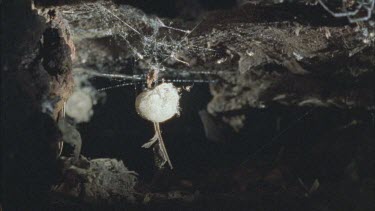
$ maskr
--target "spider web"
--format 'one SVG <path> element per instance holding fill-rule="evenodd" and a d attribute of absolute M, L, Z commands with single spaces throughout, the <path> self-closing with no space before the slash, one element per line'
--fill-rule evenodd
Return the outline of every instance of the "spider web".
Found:
<path fill-rule="evenodd" d="M 86 11 L 95 11 L 100 15 L 103 26 L 110 29 L 107 33 L 114 34 L 114 42 L 119 46 L 124 46 L 124 50 L 129 52 L 128 56 L 134 60 L 131 74 L 127 74 L 120 72 L 103 72 L 99 69 L 84 72 L 93 77 L 100 77 L 107 78 L 112 81 L 117 82 L 117 84 L 109 87 L 99 88 L 98 91 L 103 91 L 124 86 L 144 84 L 146 78 L 146 74 L 151 70 L 156 72 L 160 75 L 159 79 L 168 82 L 170 81 L 178 83 L 210 83 L 215 81 L 202 78 L 201 76 L 195 77 L 192 75 L 206 75 L 207 73 L 203 71 L 189 71 L 192 61 L 189 61 L 190 55 L 206 51 L 214 52 L 215 50 L 198 46 L 195 46 L 190 43 L 188 37 L 199 25 L 199 21 L 191 30 L 174 27 L 169 24 L 165 24 L 161 19 L 155 16 L 148 16 L 138 9 L 125 5 L 117 6 L 105 2 L 99 3 L 87 3 L 83 5 Z"/>
<path fill-rule="evenodd" d="M 96 24 L 100 29 L 89 29 L 95 31 L 101 30 L 112 37 L 117 46 L 121 47 L 127 54 L 126 61 L 131 57 L 134 61 L 131 70 L 124 71 L 116 69 L 103 71 L 99 68 L 93 69 L 85 72 L 93 77 L 100 77 L 109 79 L 114 85 L 109 87 L 99 88 L 99 91 L 103 91 L 124 86 L 145 84 L 146 74 L 150 71 L 155 71 L 160 76 L 159 80 L 163 79 L 168 82 L 185 83 L 212 83 L 216 80 L 208 80 L 206 75 L 215 75 L 215 73 L 202 71 L 193 71 L 190 69 L 193 62 L 194 55 L 200 55 L 205 52 L 215 53 L 214 49 L 193 45 L 189 40 L 189 35 L 195 31 L 199 26 L 201 22 L 195 23 L 190 23 L 182 28 L 179 23 L 172 23 L 155 16 L 146 15 L 142 10 L 126 5 L 115 5 L 111 2 L 101 1 L 103 2 L 87 3 L 83 4 L 82 13 L 89 13 L 93 11 L 99 16 L 94 20 L 100 20 L 100 24 Z M 323 8 L 336 17 L 347 17 L 350 22 L 358 22 L 370 19 L 374 9 L 374 0 L 357 0 L 353 6 L 355 8 L 351 10 L 345 8 L 342 12 L 335 12 L 326 5 L 325 1 L 319 0 L 319 2 Z M 88 70 L 91 68 L 84 68 Z"/>

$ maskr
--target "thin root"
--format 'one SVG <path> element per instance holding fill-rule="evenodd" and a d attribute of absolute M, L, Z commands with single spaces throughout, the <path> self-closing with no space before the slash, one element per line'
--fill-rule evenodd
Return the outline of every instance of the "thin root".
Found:
<path fill-rule="evenodd" d="M 154 126 L 157 137 L 158 137 L 160 150 L 162 154 L 162 156 L 164 159 L 164 161 L 168 163 L 171 169 L 173 169 L 173 166 L 171 162 L 165 146 L 163 139 L 161 135 L 161 132 L 159 123 L 154 123 Z"/>
<path fill-rule="evenodd" d="M 154 134 L 153 138 L 151 138 L 149 142 L 148 142 L 143 145 L 142 144 L 142 148 L 150 148 L 158 139 L 158 135 L 155 130 L 155 136 Z"/>
<path fill-rule="evenodd" d="M 160 149 L 161 155 L 162 156 L 164 160 L 162 166 L 167 162 L 171 169 L 173 169 L 173 166 L 171 162 L 165 146 L 163 139 L 161 135 L 161 131 L 159 123 L 154 123 L 154 127 L 155 133 L 153 137 L 153 138 L 149 139 L 151 140 L 143 145 L 142 144 L 142 148 L 149 148 L 152 146 L 158 141 Z"/>

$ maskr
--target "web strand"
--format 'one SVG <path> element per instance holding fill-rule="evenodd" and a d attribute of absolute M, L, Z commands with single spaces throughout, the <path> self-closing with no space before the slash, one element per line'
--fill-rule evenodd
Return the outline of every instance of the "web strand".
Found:
<path fill-rule="evenodd" d="M 303 114 L 303 115 L 296 119 L 291 123 L 283 130 L 274 136 L 269 142 L 262 146 L 253 153 L 248 156 L 247 157 L 240 165 L 243 166 L 249 161 L 253 158 L 259 153 L 261 152 L 266 148 L 272 145 L 277 142 L 282 135 L 283 135 L 292 128 L 299 122 L 311 114 L 315 107 L 313 107 Z"/>

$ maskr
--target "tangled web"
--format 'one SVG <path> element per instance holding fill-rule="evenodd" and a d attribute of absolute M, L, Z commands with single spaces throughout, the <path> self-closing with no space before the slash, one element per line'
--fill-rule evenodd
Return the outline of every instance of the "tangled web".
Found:
<path fill-rule="evenodd" d="M 94 10 L 101 14 L 103 22 L 111 25 L 111 29 L 117 42 L 120 46 L 124 44 L 126 48 L 130 52 L 129 56 L 134 59 L 133 74 L 129 75 L 122 74 L 94 73 L 93 74 L 114 79 L 127 80 L 127 84 L 145 81 L 146 75 L 149 71 L 153 71 L 157 74 L 164 71 L 164 75 L 182 74 L 188 74 L 185 70 L 191 66 L 194 61 L 190 59 L 190 54 L 205 51 L 215 51 L 211 49 L 190 44 L 188 37 L 199 25 L 199 22 L 190 30 L 182 29 L 170 26 L 166 24 L 159 18 L 155 16 L 148 16 L 138 9 L 126 5 L 122 5 L 117 7 L 113 5 L 107 6 L 104 4 L 85 4 L 88 10 Z M 194 80 L 194 82 L 210 82 L 206 80 Z M 202 72 L 196 72 L 192 74 L 205 74 Z M 184 82 L 184 80 L 180 80 L 179 82 Z"/>

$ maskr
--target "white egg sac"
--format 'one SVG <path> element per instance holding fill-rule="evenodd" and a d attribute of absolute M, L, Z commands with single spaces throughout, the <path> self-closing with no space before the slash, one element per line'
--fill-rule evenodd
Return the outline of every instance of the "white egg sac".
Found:
<path fill-rule="evenodd" d="M 149 90 L 144 91 L 137 96 L 135 105 L 137 111 L 139 115 L 148 120 L 156 123 L 160 123 L 165 121 L 173 117 L 174 115 L 179 113 L 179 101 L 180 97 L 177 88 L 172 85 L 174 84 L 168 83 L 162 83 L 154 88 Z"/>
<path fill-rule="evenodd" d="M 78 123 L 84 122 L 88 122 L 90 119 L 93 113 L 92 109 L 93 105 L 93 102 L 90 96 L 90 95 L 85 92 L 81 91 L 75 91 L 70 97 L 67 102 L 66 105 L 65 111 L 67 115 L 71 117 Z"/>

